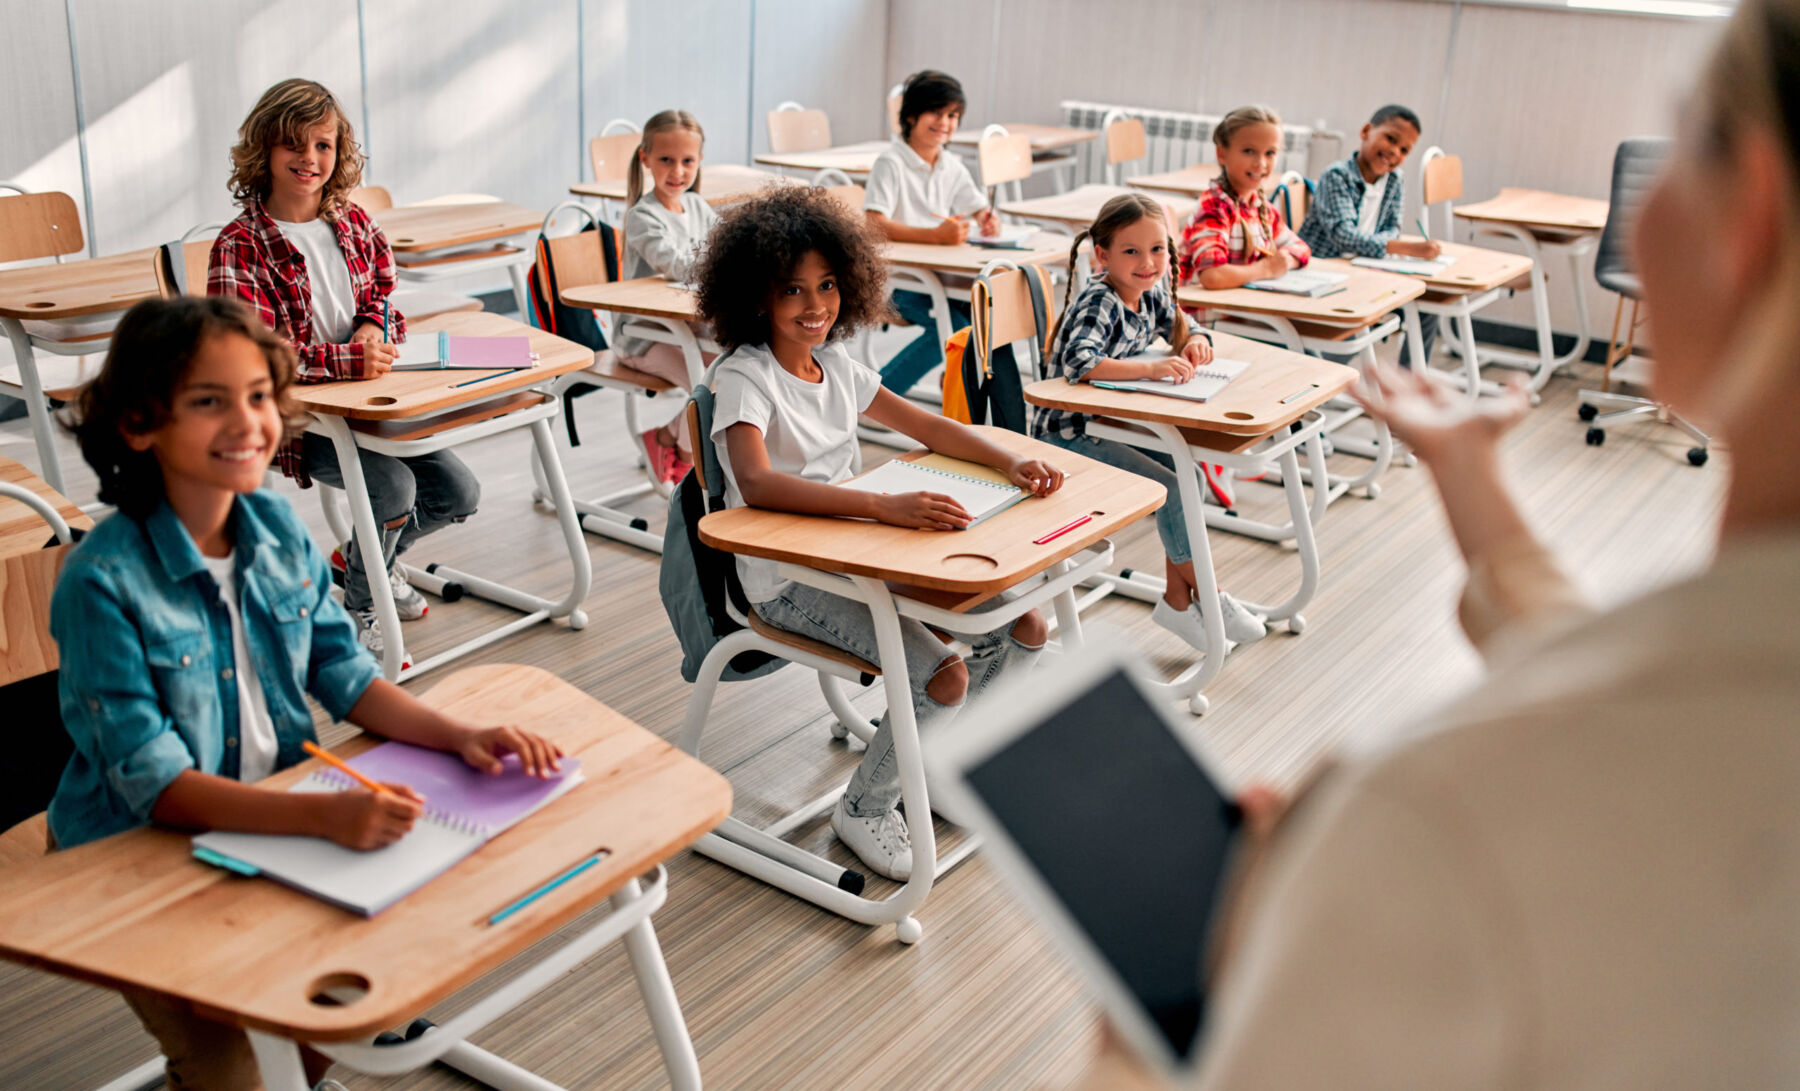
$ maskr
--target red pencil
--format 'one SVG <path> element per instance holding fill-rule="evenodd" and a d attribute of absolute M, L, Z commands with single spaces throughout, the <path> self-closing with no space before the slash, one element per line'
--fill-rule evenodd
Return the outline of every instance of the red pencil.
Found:
<path fill-rule="evenodd" d="M 1045 544 L 1091 521 L 1092 515 L 1085 515 L 1039 538 L 1033 540 L 1033 544 Z"/>

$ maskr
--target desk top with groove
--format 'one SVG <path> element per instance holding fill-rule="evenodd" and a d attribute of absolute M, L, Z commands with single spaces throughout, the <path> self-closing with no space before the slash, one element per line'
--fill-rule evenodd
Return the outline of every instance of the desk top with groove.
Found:
<path fill-rule="evenodd" d="M 390 420 L 414 417 L 532 385 L 592 365 L 595 353 L 580 345 L 497 314 L 485 312 L 450 312 L 409 324 L 409 337 L 444 330 L 458 336 L 529 336 L 532 350 L 540 356 L 535 367 L 508 373 L 505 369 L 396 371 L 374 379 L 295 385 L 291 388 L 299 408 L 309 412 L 365 420 Z M 494 377 L 462 387 L 457 385 L 486 376 Z"/>
<path fill-rule="evenodd" d="M 393 250 L 399 253 L 416 253 L 504 238 L 538 230 L 542 225 L 543 213 L 508 202 L 496 201 L 464 204 L 398 206 L 372 213 Z"/>
<path fill-rule="evenodd" d="M 1100 135 L 1098 130 L 1065 127 L 1032 123 L 1003 123 L 1009 134 L 1026 136 L 1034 153 L 1046 153 L 1074 147 L 1097 139 Z M 979 146 L 985 126 L 969 126 L 961 128 L 950 139 L 951 144 L 972 148 Z"/>
<path fill-rule="evenodd" d="M 1117 196 L 1139 192 L 1129 187 L 1094 183 L 1083 185 L 1064 193 L 1002 203 L 997 208 L 1001 213 L 1028 218 L 1055 220 L 1083 230 L 1095 219 L 1106 202 Z M 1192 215 L 1196 206 L 1195 201 L 1167 191 L 1150 193 L 1169 209 L 1177 227 Z"/>
<path fill-rule="evenodd" d="M 716 548 L 849 575 L 869 576 L 935 593 L 923 597 L 954 610 L 964 610 L 1077 552 L 1160 507 L 1167 495 L 1154 481 L 1004 429 L 980 427 L 984 436 L 1016 453 L 1043 459 L 1065 472 L 1064 486 L 1048 497 L 1030 497 L 964 531 L 928 531 L 849 519 L 804 515 L 742 507 L 707 515 L 698 527 L 702 540 Z M 1041 546 L 1032 540 L 1085 515 L 1092 521 Z"/>
<path fill-rule="evenodd" d="M 1443 256 L 1456 256 L 1456 261 L 1438 273 L 1413 277 L 1426 285 L 1431 292 L 1449 294 L 1465 294 L 1484 291 L 1511 283 L 1530 272 L 1533 263 L 1531 258 L 1525 255 L 1449 242 L 1439 242 Z"/>
<path fill-rule="evenodd" d="M 1123 179 L 1128 185 L 1142 189 L 1171 192 L 1196 199 L 1210 189 L 1219 172 L 1217 163 L 1197 163 L 1172 171 L 1137 175 Z"/>
<path fill-rule="evenodd" d="M 100 258 L 69 261 L 0 271 L 0 317 L 19 319 L 64 319 L 124 310 L 135 303 L 159 295 L 154 269 L 155 249 L 145 249 Z"/>
<path fill-rule="evenodd" d="M 756 163 L 795 170 L 812 171 L 836 169 L 852 175 L 869 173 L 876 159 L 891 145 L 889 140 L 877 140 L 837 146 L 808 152 L 764 153 L 754 157 Z"/>
<path fill-rule="evenodd" d="M 1328 362 L 1265 343 L 1228 334 L 1213 333 L 1216 356 L 1249 362 L 1253 365 L 1210 401 L 1198 402 L 1153 394 L 1105 389 L 1085 382 L 1072 384 L 1062 379 L 1047 379 L 1032 384 L 1024 390 L 1027 403 L 1087 414 L 1157 422 L 1232 436 L 1259 437 L 1278 430 L 1347 389 L 1358 377 L 1354 368 Z"/>
<path fill-rule="evenodd" d="M 887 241 L 881 244 L 884 258 L 891 265 L 973 276 L 991 261 L 1002 260 L 1023 266 L 1050 263 L 1065 263 L 1069 260 L 1071 237 L 1040 231 L 1027 240 L 1026 248 L 983 247 L 967 243 L 952 245 Z"/>
<path fill-rule="evenodd" d="M 547 936 L 687 845 L 730 814 L 731 786 L 719 774 L 546 671 L 515 664 L 464 668 L 438 682 L 422 699 L 467 721 L 529 724 L 582 760 L 585 782 L 371 920 L 268 880 L 240 878 L 192 859 L 188 834 L 146 827 L 0 870 L 0 956 L 107 987 L 135 986 L 180 999 L 205 1016 L 305 1040 L 337 1041 L 369 1036 L 414 1017 Z M 604 847 L 611 852 L 602 862 L 496 927 L 485 923 L 491 914 Z M 324 986 L 360 978 L 369 982 L 367 994 L 347 1005 L 327 1006 L 310 1001 Z M 287 787 L 319 764 L 311 760 L 269 778 L 270 787 Z M 377 741 L 364 735 L 339 750 L 351 754 Z"/>
<path fill-rule="evenodd" d="M 1365 327 L 1426 292 L 1426 284 L 1418 278 L 1356 267 L 1341 259 L 1315 259 L 1305 267 L 1310 271 L 1343 273 L 1349 276 L 1341 291 L 1315 298 L 1243 287 L 1221 290 L 1206 290 L 1192 284 L 1178 289 L 1177 298 L 1184 307 L 1206 308 L 1283 317 L 1342 327 Z"/>
<path fill-rule="evenodd" d="M 659 276 L 652 276 L 601 284 L 566 287 L 560 293 L 560 301 L 567 305 L 608 311 L 619 314 L 632 314 L 692 322 L 696 317 L 695 292 Z"/>
<path fill-rule="evenodd" d="M 802 180 L 751 167 L 733 164 L 706 164 L 702 171 L 698 194 L 715 206 L 723 206 L 753 196 L 766 188 L 804 185 Z M 626 179 L 604 182 L 584 182 L 571 185 L 568 192 L 575 195 L 624 201 L 628 196 Z"/>
<path fill-rule="evenodd" d="M 1453 207 L 1454 215 L 1463 219 L 1513 224 L 1529 228 L 1571 233 L 1598 232 L 1604 228 L 1610 207 L 1607 201 L 1521 188 L 1504 188 L 1496 196 L 1486 201 Z"/>

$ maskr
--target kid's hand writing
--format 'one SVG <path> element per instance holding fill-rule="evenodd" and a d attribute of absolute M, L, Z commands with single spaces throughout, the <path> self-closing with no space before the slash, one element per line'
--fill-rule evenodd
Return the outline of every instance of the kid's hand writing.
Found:
<path fill-rule="evenodd" d="M 944 245 L 957 245 L 966 241 L 969 233 L 969 226 L 967 222 L 959 219 L 946 217 L 933 232 L 933 242 Z"/>
<path fill-rule="evenodd" d="M 513 726 L 470 729 L 458 752 L 470 766 L 490 774 L 499 774 L 503 768 L 501 758 L 508 753 L 517 754 L 525 773 L 540 777 L 548 777 L 560 768 L 559 758 L 564 754 L 556 745 L 537 733 Z"/>
<path fill-rule="evenodd" d="M 323 796 L 324 808 L 322 833 L 325 838 L 344 847 L 359 851 L 370 851 L 384 847 L 406 836 L 423 810 L 424 798 L 405 785 L 383 784 L 393 795 L 378 793 L 362 787 Z"/>
<path fill-rule="evenodd" d="M 1282 276 L 1293 267 L 1292 259 L 1285 251 L 1275 250 L 1265 256 L 1258 264 L 1262 266 L 1266 274 L 1266 279 Z"/>
<path fill-rule="evenodd" d="M 1196 368 L 1206 365 L 1213 359 L 1214 353 L 1211 343 L 1204 337 L 1193 335 L 1181 349 L 1181 356 Z"/>
<path fill-rule="evenodd" d="M 357 326 L 349 339 L 349 343 L 371 344 L 384 342 L 386 338 L 381 327 L 370 322 L 365 321 Z"/>
<path fill-rule="evenodd" d="M 972 522 L 972 518 L 959 502 L 946 495 L 927 492 L 898 493 L 876 496 L 876 517 L 880 522 L 897 526 L 938 530 L 962 529 Z"/>
<path fill-rule="evenodd" d="M 1064 473 L 1045 461 L 1020 459 L 1009 469 L 1008 474 L 1013 483 L 1037 496 L 1046 496 L 1060 488 L 1064 480 Z"/>
<path fill-rule="evenodd" d="M 1184 355 L 1144 363 L 1146 370 L 1145 379 L 1170 380 L 1176 383 L 1185 383 L 1192 379 L 1196 365 Z"/>
<path fill-rule="evenodd" d="M 1388 245 L 1389 252 L 1395 255 L 1429 260 L 1436 259 L 1441 253 L 1441 245 L 1433 240 L 1396 240 Z"/>
<path fill-rule="evenodd" d="M 378 341 L 360 343 L 360 354 L 358 377 L 364 379 L 378 378 L 390 371 L 398 356 L 398 347 L 392 344 Z"/>
<path fill-rule="evenodd" d="M 984 236 L 992 236 L 998 234 L 999 226 L 998 218 L 991 209 L 984 208 L 979 210 L 974 214 L 975 222 L 980 234 Z"/>

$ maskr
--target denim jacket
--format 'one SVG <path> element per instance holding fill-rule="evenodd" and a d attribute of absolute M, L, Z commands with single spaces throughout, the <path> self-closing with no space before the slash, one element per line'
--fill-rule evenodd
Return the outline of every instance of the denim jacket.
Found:
<path fill-rule="evenodd" d="M 158 796 L 185 769 L 238 777 L 239 713 L 230 617 L 195 542 L 166 502 L 141 522 L 115 513 L 71 551 L 54 592 L 50 626 L 60 651 L 59 699 L 63 722 L 76 747 L 49 808 L 49 824 L 58 846 L 69 847 L 148 823 Z M 264 490 L 235 499 L 231 523 L 246 643 L 276 732 L 278 770 L 303 760 L 302 742 L 315 739 L 306 694 L 312 694 L 334 718 L 343 719 L 380 672 L 375 660 L 358 642 L 353 621 L 331 597 L 328 566 L 286 501 Z"/>

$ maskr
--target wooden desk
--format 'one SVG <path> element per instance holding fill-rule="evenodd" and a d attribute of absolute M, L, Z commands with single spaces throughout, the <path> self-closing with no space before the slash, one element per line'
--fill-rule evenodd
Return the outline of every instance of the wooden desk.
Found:
<path fill-rule="evenodd" d="M 1196 200 L 1210 189 L 1218 176 L 1219 168 L 1216 163 L 1201 163 L 1187 166 L 1174 171 L 1139 175 L 1124 179 L 1126 184 L 1136 188 L 1174 193 Z"/>
<path fill-rule="evenodd" d="M 866 924 L 895 923 L 902 942 L 916 942 L 921 930 L 911 915 L 925 901 L 936 874 L 967 854 L 969 843 L 942 861 L 938 859 L 913 710 L 900 616 L 959 633 L 998 632 L 1038 605 L 1054 604 L 1063 648 L 1071 654 L 1081 646 L 1081 628 L 1073 591 L 1081 581 L 1101 575 L 1113 554 L 1106 536 L 1162 506 L 1166 493 L 1156 482 L 1003 429 L 987 427 L 981 433 L 1015 453 L 1048 460 L 1066 473 L 1064 486 L 1049 497 L 1027 499 L 965 531 L 933 533 L 868 522 L 741 508 L 708 514 L 698 524 L 701 539 L 718 549 L 776 560 L 782 576 L 868 604 L 874 622 L 895 757 L 914 850 L 911 876 L 899 891 L 876 901 L 821 878 L 821 872 L 842 875 L 840 868 L 779 840 L 779 832 L 758 830 L 734 818 L 694 844 L 698 851 L 841 915 Z M 685 749 L 697 751 L 718 678 L 716 673 L 737 647 L 775 648 L 774 654 L 800 655 L 787 645 L 756 636 L 754 628 L 719 645 L 698 677 L 681 740 Z M 816 664 L 827 699 L 848 729 L 860 716 L 834 696 L 837 677 Z M 1083 516 L 1092 520 L 1040 546 L 1032 541 Z M 971 609 L 1009 588 L 1018 594 L 981 610 Z M 817 812 L 804 808 L 777 826 Z M 814 805 L 820 809 L 835 803 L 836 792 Z M 895 595 L 889 583 L 904 585 L 905 594 Z M 1041 572 L 1046 581 L 1023 586 Z"/>
<path fill-rule="evenodd" d="M 1086 184 L 1065 193 L 1004 203 L 998 206 L 998 212 L 1025 219 L 1051 222 L 1076 231 L 1087 229 L 1097 217 L 1102 207 L 1113 197 L 1138 192 L 1129 187 L 1100 184 Z M 1177 227 L 1192 215 L 1198 202 L 1164 191 L 1155 195 L 1167 210 L 1173 226 Z"/>
<path fill-rule="evenodd" d="M 513 429 L 530 427 L 539 466 L 554 502 L 569 550 L 573 577 L 568 595 L 555 602 L 439 565 L 405 569 L 411 582 L 440 594 L 451 583 L 467 592 L 525 612 L 526 616 L 504 624 L 419 664 L 408 665 L 400 626 L 387 579 L 370 579 L 372 601 L 384 636 L 384 671 L 391 680 L 402 680 L 441 665 L 540 621 L 566 617 L 577 630 L 586 623 L 579 606 L 591 581 L 590 563 L 549 425 L 560 407 L 555 394 L 491 405 L 499 396 L 551 383 L 559 376 L 591 366 L 595 357 L 590 349 L 490 312 L 452 312 L 421 320 L 409 331 L 414 335 L 442 331 L 471 336 L 528 336 L 539 359 L 535 367 L 519 371 L 439 370 L 391 372 L 377 379 L 293 386 L 296 403 L 314 418 L 308 430 L 330 438 L 337 453 L 352 517 L 348 527 L 328 499 L 324 509 L 338 542 L 349 538 L 352 527 L 368 573 L 384 573 L 379 534 L 356 449 L 360 448 L 400 457 L 421 455 Z M 414 429 L 397 428 L 393 421 L 416 421 Z"/>
<path fill-rule="evenodd" d="M 718 207 L 737 202 L 767 189 L 806 184 L 800 180 L 751 167 L 732 164 L 706 164 L 702 171 L 701 184 L 697 191 L 709 204 Z M 586 182 L 573 184 L 568 188 L 571 194 L 621 202 L 626 200 L 628 192 L 626 179 L 604 182 Z"/>
<path fill-rule="evenodd" d="M 1007 261 L 1021 266 L 1068 261 L 1072 241 L 1071 237 L 1041 232 L 1028 240 L 1025 248 L 984 247 L 966 243 L 953 246 L 923 243 L 886 242 L 882 244 L 882 254 L 890 267 L 973 276 L 993 261 Z"/>
<path fill-rule="evenodd" d="M 1356 370 L 1222 332 L 1215 335 L 1215 351 L 1220 357 L 1250 361 L 1253 366 L 1210 402 L 1200 403 L 1153 394 L 1111 390 L 1061 379 L 1045 379 L 1025 388 L 1027 403 L 1091 415 L 1087 434 L 1168 453 L 1175 466 L 1210 649 L 1227 648 L 1218 598 L 1218 583 L 1207 532 L 1209 525 L 1274 540 L 1295 539 L 1301 570 L 1300 586 L 1290 598 L 1276 605 L 1246 604 L 1272 621 L 1285 619 L 1296 634 L 1306 625 L 1300 612 L 1316 593 L 1322 567 L 1312 526 L 1330 501 L 1321 437 L 1328 422 L 1317 410 L 1356 380 Z M 1279 470 L 1291 517 L 1285 527 L 1253 522 L 1206 505 L 1200 491 L 1197 460 L 1256 473 L 1274 464 Z M 1202 692 L 1222 668 L 1227 656 L 1210 652 L 1165 688 L 1170 698 L 1186 700 L 1196 715 L 1210 707 Z M 1163 596 L 1165 580 L 1135 572 L 1104 577 L 1111 589 L 1151 603 Z M 1306 447 L 1313 483 L 1313 509 L 1307 507 L 1297 453 Z"/>
<path fill-rule="evenodd" d="M 263 1036 L 317 1043 L 349 1043 L 391 1029 L 459 991 L 610 897 L 618 914 L 637 914 L 626 939 L 676 1086 L 698 1086 L 698 1071 L 651 926 L 637 880 L 730 814 L 732 792 L 723 777 L 554 676 L 530 666 L 492 665 L 459 670 L 423 695 L 424 702 L 469 722 L 517 722 L 541 731 L 582 762 L 586 781 L 374 919 L 366 919 L 271 881 L 240 878 L 192 859 L 189 836 L 160 828 L 135 830 L 0 870 L 0 956 L 108 988 L 141 988 L 182 1001 L 200 1014 L 251 1029 L 270 1091 L 300 1086 L 297 1050 Z M 459 1041 L 499 1014 L 493 1011 L 469 1027 L 459 1018 L 408 1046 L 415 1066 L 479 1052 Z M 488 916 L 602 847 L 612 850 L 605 860 L 497 926 L 487 925 Z M 401 1047 L 327 1046 L 336 1059 L 370 1069 L 400 1056 Z M 312 760 L 269 778 L 270 786 L 287 787 L 319 765 Z M 335 1005 L 312 1002 L 325 988 L 358 984 Z M 348 755 L 375 743 L 365 735 L 340 750 Z"/>
<path fill-rule="evenodd" d="M 22 501 L 0 494 L 0 687 L 56 669 L 59 659 L 55 643 L 49 636 L 49 606 L 60 569 L 71 547 L 66 545 L 45 548 L 55 535 L 40 513 Z M 15 460 L 0 458 L 0 483 L 29 491 L 50 505 L 72 529 L 92 530 L 93 520 Z"/>
<path fill-rule="evenodd" d="M 1101 134 L 1096 130 L 1030 123 L 1003 123 L 1009 134 L 1027 136 L 1034 156 L 1066 150 L 1095 140 Z M 959 130 L 948 141 L 953 147 L 972 149 L 979 146 L 985 126 L 970 126 Z"/>
<path fill-rule="evenodd" d="M 1428 290 L 1415 304 L 1420 313 L 1451 319 L 1450 335 L 1459 339 L 1464 368 L 1460 381 L 1473 398 L 1485 392 L 1497 392 L 1499 388 L 1480 379 L 1479 354 L 1474 340 L 1472 320 L 1475 313 L 1498 299 L 1503 289 L 1530 275 L 1534 262 L 1528 256 L 1450 242 L 1440 242 L 1443 256 L 1455 256 L 1456 262 L 1437 273 L 1421 275 L 1404 274 L 1425 284 Z"/>
<path fill-rule="evenodd" d="M 50 417 L 46 393 L 66 394 L 82 385 L 74 375 L 47 377 L 33 348 L 41 348 L 63 357 L 105 354 L 110 340 L 110 323 L 102 322 L 100 331 L 66 340 L 58 331 L 26 325 L 119 313 L 139 301 L 159 295 L 154 270 L 156 250 L 146 249 L 106 257 L 0 271 L 0 328 L 10 340 L 19 375 L 17 387 L 26 405 L 39 459 L 39 468 L 50 487 L 61 493 L 66 487 L 54 441 L 57 427 Z"/>
<path fill-rule="evenodd" d="M 530 314 L 529 293 L 525 277 L 533 259 L 532 248 L 497 244 L 502 240 L 540 230 L 543 213 L 503 201 L 462 204 L 400 206 L 372 212 L 394 252 L 399 280 L 425 283 L 504 268 L 512 281 L 519 315 Z M 437 253 L 492 241 L 496 246 L 471 252 Z"/>
<path fill-rule="evenodd" d="M 1455 217 L 1468 221 L 1476 235 L 1493 235 L 1516 240 L 1532 260 L 1531 282 L 1539 351 L 1535 355 L 1489 350 L 1480 354 L 1483 360 L 1532 369 L 1531 390 L 1540 391 L 1556 368 L 1583 357 L 1591 341 L 1586 291 L 1584 286 L 1585 256 L 1591 252 L 1605 226 L 1610 207 L 1606 201 L 1517 188 L 1504 188 L 1493 199 L 1453 208 Z M 1560 357 L 1554 351 L 1543 252 L 1546 247 L 1561 249 L 1567 257 L 1578 325 L 1575 347 Z"/>
<path fill-rule="evenodd" d="M 872 169 L 874 162 L 892 143 L 887 140 L 875 140 L 806 152 L 794 152 L 785 154 L 765 153 L 754 157 L 754 162 L 784 170 L 794 170 L 811 173 L 827 169 L 837 169 L 850 176 L 866 175 Z"/>

